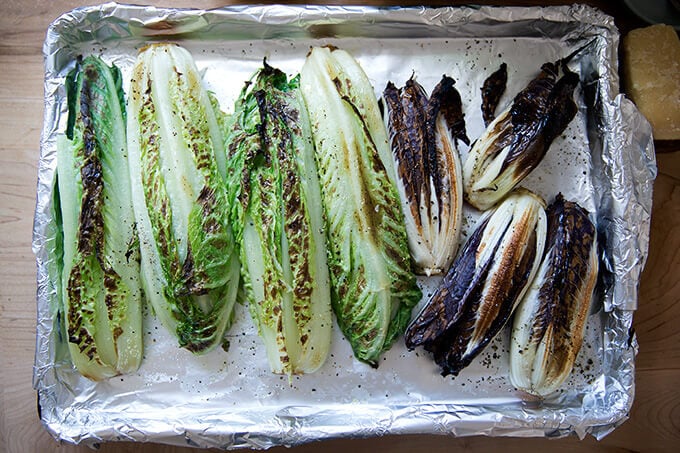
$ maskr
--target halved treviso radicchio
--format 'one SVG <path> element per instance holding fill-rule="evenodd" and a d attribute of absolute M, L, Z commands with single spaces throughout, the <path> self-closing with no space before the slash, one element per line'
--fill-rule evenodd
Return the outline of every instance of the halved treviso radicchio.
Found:
<path fill-rule="evenodd" d="M 411 77 L 401 89 L 389 81 L 384 91 L 382 99 L 385 121 L 388 132 L 397 175 L 397 183 L 409 241 L 409 249 L 418 273 L 427 275 L 440 274 L 447 270 L 457 251 L 461 227 L 463 202 L 461 164 L 458 151 L 458 140 L 470 145 L 466 133 L 461 98 L 451 77 L 443 76 L 429 97 L 422 86 Z"/>
<path fill-rule="evenodd" d="M 598 264 L 596 230 L 585 209 L 574 202 L 565 200 L 560 193 L 547 209 L 547 236 L 545 252 L 536 277 L 516 311 L 510 345 L 510 379 L 515 387 L 537 396 L 546 396 L 558 389 L 570 374 L 583 340 L 586 321 L 598 272 Z"/>
<path fill-rule="evenodd" d="M 443 375 L 456 375 L 474 359 L 500 331 L 506 323 L 531 282 L 540 262 L 546 237 L 546 218 L 543 199 L 522 188 L 512 193 L 495 209 L 486 213 L 480 220 L 433 296 L 409 326 L 406 332 L 406 345 L 410 350 L 420 346 L 432 353 L 437 364 L 441 367 Z"/>
<path fill-rule="evenodd" d="M 542 160 L 555 138 L 561 134 L 574 117 L 578 109 L 573 99 L 573 92 L 579 81 L 579 76 L 567 68 L 567 61 L 571 56 L 553 63 L 546 63 L 542 66 L 541 71 L 525 88 L 516 95 L 511 105 L 490 123 L 483 134 L 474 143 L 463 166 L 463 172 L 465 199 L 473 206 L 481 210 L 489 209 L 497 203 L 526 177 Z M 490 110 L 484 114 L 490 115 Z"/>

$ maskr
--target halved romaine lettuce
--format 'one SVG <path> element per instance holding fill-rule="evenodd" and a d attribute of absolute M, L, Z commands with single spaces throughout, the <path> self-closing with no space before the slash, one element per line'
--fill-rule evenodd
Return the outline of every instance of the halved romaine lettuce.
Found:
<path fill-rule="evenodd" d="M 252 82 L 248 82 L 236 103 L 227 138 L 227 165 L 226 178 L 232 212 L 232 223 L 237 241 L 241 246 L 242 273 L 252 317 L 265 344 L 271 368 L 276 373 L 296 374 L 313 372 L 324 363 L 330 347 L 332 322 L 329 279 L 320 189 L 314 159 L 314 150 L 307 115 L 296 78 L 288 81 L 286 75 L 265 63 Z"/>
<path fill-rule="evenodd" d="M 229 208 L 226 191 L 218 168 L 224 165 L 224 138 L 219 122 L 219 114 L 204 85 L 191 55 L 186 49 L 174 44 L 153 44 L 142 49 L 133 68 L 129 99 L 128 135 L 133 201 L 140 243 L 143 282 L 146 295 L 163 324 L 177 336 L 180 345 L 195 353 L 204 352 L 222 342 L 224 333 L 230 323 L 238 289 L 239 275 L 238 251 L 228 219 Z"/>
<path fill-rule="evenodd" d="M 68 122 L 66 134 L 58 136 L 57 151 L 58 198 L 55 202 L 55 219 L 61 222 L 59 238 L 64 242 L 56 245 L 55 259 L 62 258 L 60 284 L 57 292 L 61 300 L 71 358 L 78 371 L 86 377 L 97 380 L 137 370 L 142 358 L 142 323 L 141 304 L 142 294 L 139 276 L 139 257 L 135 223 L 132 207 L 125 127 L 125 109 L 119 69 L 91 56 L 79 62 L 67 78 Z"/>
<path fill-rule="evenodd" d="M 357 61 L 347 52 L 332 47 L 311 49 L 301 72 L 300 85 L 309 114 L 316 150 L 317 166 L 321 183 L 327 230 L 333 306 L 339 325 L 358 358 L 376 367 L 380 356 L 404 330 L 410 319 L 412 307 L 420 300 L 421 294 L 412 270 L 403 216 L 395 183 L 396 178 L 386 133 L 373 88 Z"/>

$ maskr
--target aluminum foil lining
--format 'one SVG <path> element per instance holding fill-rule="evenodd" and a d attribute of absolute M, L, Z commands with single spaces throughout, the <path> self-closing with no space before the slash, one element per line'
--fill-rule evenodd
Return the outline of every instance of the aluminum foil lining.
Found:
<path fill-rule="evenodd" d="M 638 345 L 631 329 L 640 275 L 647 255 L 653 183 L 656 170 L 651 128 L 629 100 L 618 94 L 617 55 L 618 33 L 611 18 L 588 6 L 533 8 L 392 8 L 297 6 L 238 6 L 210 11 L 163 9 L 112 4 L 77 9 L 57 19 L 48 29 L 45 44 L 45 117 L 42 135 L 33 246 L 38 266 L 38 321 L 34 381 L 44 426 L 59 441 L 95 446 L 104 441 L 124 440 L 224 448 L 290 446 L 318 439 L 412 433 L 557 437 L 570 435 L 604 437 L 627 418 L 634 396 L 634 360 Z M 400 342 L 387 352 L 377 370 L 358 362 L 336 328 L 330 357 L 318 373 L 288 379 L 270 373 L 262 345 L 244 307 L 237 306 L 236 321 L 228 333 L 231 346 L 228 353 L 220 349 L 198 358 L 181 349 L 150 313 L 145 314 L 145 358 L 138 372 L 94 384 L 74 371 L 56 319 L 55 277 L 48 253 L 54 225 L 50 209 L 56 161 L 56 136 L 66 128 L 65 77 L 78 55 L 93 53 L 119 66 L 127 78 L 139 47 L 156 40 L 176 40 L 192 52 L 210 90 L 214 91 L 223 109 L 229 112 L 242 85 L 267 56 L 268 62 L 291 74 L 298 72 L 311 45 L 333 44 L 354 54 L 367 72 L 379 96 L 388 79 L 401 86 L 413 73 L 428 92 L 444 73 L 454 78 L 463 100 L 469 136 L 473 139 L 482 133 L 479 89 L 485 78 L 503 62 L 508 63 L 509 81 L 502 108 L 538 71 L 543 62 L 554 61 L 588 44 L 572 61 L 571 68 L 580 74 L 581 82 L 575 93 L 580 112 L 524 184 L 550 201 L 560 191 L 585 206 L 596 220 L 602 246 L 600 282 L 588 321 L 585 341 L 571 377 L 557 395 L 538 402 L 514 391 L 508 380 L 508 330 L 503 331 L 478 359 L 455 379 L 441 377 L 433 361 L 422 351 L 408 352 Z M 478 213 L 466 208 L 465 234 L 471 231 Z M 439 280 L 420 279 L 426 299 Z"/>

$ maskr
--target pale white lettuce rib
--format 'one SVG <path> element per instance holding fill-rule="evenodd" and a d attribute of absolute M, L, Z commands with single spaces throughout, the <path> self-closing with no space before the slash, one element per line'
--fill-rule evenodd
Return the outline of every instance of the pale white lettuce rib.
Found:
<path fill-rule="evenodd" d="M 131 86 L 128 101 L 128 115 L 127 130 L 128 153 L 130 164 L 130 176 L 133 206 L 136 220 L 139 239 L 142 271 L 141 275 L 146 297 L 152 304 L 156 316 L 161 320 L 162 324 L 173 330 L 176 324 L 176 320 L 168 310 L 158 309 L 164 302 L 164 290 L 170 283 L 166 278 L 161 263 L 161 258 L 157 248 L 149 215 L 147 209 L 142 177 L 140 131 L 140 119 L 139 114 L 142 108 L 141 94 L 150 89 L 149 84 L 150 80 L 149 69 L 151 54 L 143 51 L 138 57 L 136 65 L 133 69 Z"/>
<path fill-rule="evenodd" d="M 306 141 L 303 152 L 298 156 L 298 166 L 301 170 L 301 181 L 302 191 L 306 194 L 311 240 L 307 258 L 310 262 L 310 268 L 315 270 L 314 278 L 315 284 L 310 298 L 312 302 L 310 307 L 311 315 L 305 330 L 312 339 L 303 345 L 299 341 L 299 331 L 296 337 L 296 344 L 300 350 L 296 353 L 298 369 L 305 373 L 310 373 L 319 369 L 325 362 L 330 350 L 332 333 L 332 316 L 330 286 L 330 279 L 327 260 L 327 250 L 325 228 L 323 221 L 322 194 L 314 154 L 314 148 L 308 114 L 300 89 L 295 91 L 299 108 L 299 124 L 302 130 L 301 137 Z"/>

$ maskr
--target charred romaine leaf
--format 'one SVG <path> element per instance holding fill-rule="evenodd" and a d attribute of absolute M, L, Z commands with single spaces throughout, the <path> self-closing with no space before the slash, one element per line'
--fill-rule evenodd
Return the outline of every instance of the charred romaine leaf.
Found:
<path fill-rule="evenodd" d="M 558 389 L 569 375 L 582 344 L 586 320 L 598 271 L 596 231 L 585 210 L 575 202 L 567 201 L 560 194 L 547 210 L 547 221 L 548 229 L 545 253 L 537 275 L 516 311 L 511 339 L 511 381 L 515 387 L 535 395 L 546 396 Z"/>
<path fill-rule="evenodd" d="M 507 67 L 506 63 L 502 63 L 497 71 L 491 74 L 485 81 L 481 89 L 482 95 L 482 103 L 481 105 L 483 120 L 486 127 L 493 121 L 498 104 L 506 88 L 507 80 Z"/>
<path fill-rule="evenodd" d="M 203 84 L 192 57 L 186 49 L 174 44 L 153 44 L 142 49 L 133 68 L 128 109 L 128 135 L 133 201 L 140 241 L 143 281 L 146 295 L 163 324 L 177 336 L 180 345 L 195 353 L 204 352 L 221 343 L 224 333 L 230 322 L 238 288 L 240 263 L 228 217 L 229 209 L 226 190 L 217 166 L 224 166 L 224 136 L 219 124 L 219 114 Z"/>
<path fill-rule="evenodd" d="M 58 203 L 54 208 L 60 210 L 55 217 L 62 222 L 59 248 L 62 257 L 61 284 L 58 293 L 61 298 L 71 358 L 78 371 L 87 378 L 97 380 L 136 370 L 140 364 L 143 350 L 141 301 L 142 296 L 139 272 L 139 256 L 131 194 L 125 128 L 125 106 L 122 99 L 121 77 L 117 67 L 109 66 L 98 57 L 88 56 L 68 75 L 66 88 L 69 110 L 67 134 L 59 136 L 57 146 Z"/>
<path fill-rule="evenodd" d="M 579 81 L 578 75 L 567 68 L 565 60 L 543 64 L 540 74 L 529 83 L 514 99 L 511 105 L 493 121 L 488 126 L 484 133 L 473 145 L 463 167 L 464 188 L 466 199 L 470 204 L 479 209 L 488 209 L 499 201 L 532 171 L 540 163 L 556 137 L 561 134 L 574 117 L 578 109 L 573 99 L 573 92 Z"/>
<path fill-rule="evenodd" d="M 228 131 L 226 178 L 232 212 L 232 223 L 237 241 L 241 247 L 242 275 L 249 301 L 251 313 L 266 347 L 272 372 L 289 374 L 312 373 L 324 363 L 330 347 L 332 321 L 329 278 L 326 254 L 326 243 L 321 202 L 321 192 L 314 159 L 314 151 L 309 122 L 300 91 L 298 77 L 288 81 L 286 75 L 265 63 L 252 82 L 248 82 L 237 101 Z"/>
<path fill-rule="evenodd" d="M 420 346 L 433 353 L 435 361 L 442 369 L 442 375 L 456 375 L 478 355 L 505 325 L 530 283 L 538 267 L 543 250 L 546 232 L 546 220 L 543 200 L 531 192 L 521 189 L 512 193 L 495 209 L 486 213 L 481 219 L 435 293 L 408 328 L 406 334 L 406 345 L 410 350 Z"/>
<path fill-rule="evenodd" d="M 444 75 L 429 99 L 421 85 L 411 77 L 402 89 L 389 82 L 383 93 L 382 101 L 385 107 L 385 121 L 389 134 L 392 152 L 398 177 L 397 184 L 405 220 L 410 252 L 418 272 L 426 275 L 439 274 L 447 270 L 457 250 L 462 218 L 462 206 L 463 202 L 461 165 L 457 147 L 457 140 L 470 144 L 466 134 L 461 98 L 454 86 L 455 80 Z"/>
<path fill-rule="evenodd" d="M 357 358 L 375 366 L 381 353 L 403 332 L 410 318 L 411 309 L 422 296 L 412 272 L 404 221 L 395 184 L 395 176 L 386 134 L 373 89 L 359 64 L 347 52 L 333 48 L 312 48 L 301 71 L 301 90 L 308 109 L 316 150 L 317 167 L 321 184 L 329 248 L 328 258 L 332 287 L 332 303 L 341 329 L 351 345 Z"/>

